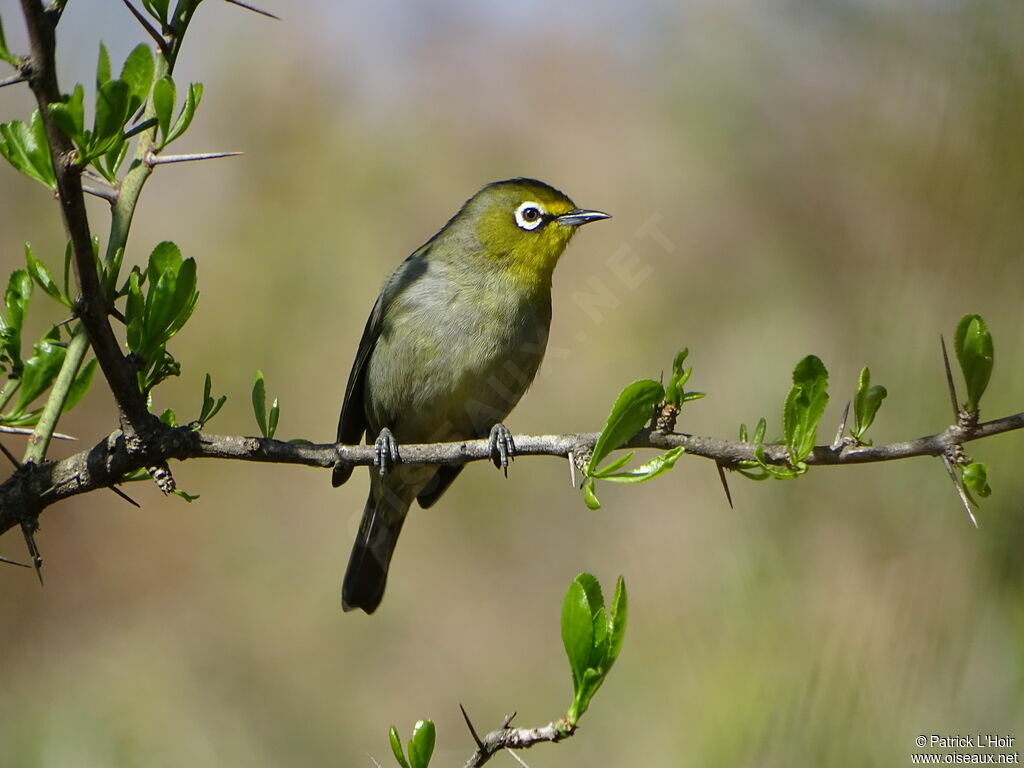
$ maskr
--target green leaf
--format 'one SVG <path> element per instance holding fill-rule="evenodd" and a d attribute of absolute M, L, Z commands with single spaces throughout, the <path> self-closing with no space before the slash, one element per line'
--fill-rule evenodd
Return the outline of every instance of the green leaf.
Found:
<path fill-rule="evenodd" d="M 827 369 L 819 358 L 811 354 L 798 363 L 793 374 L 793 386 L 785 402 L 783 420 L 790 461 L 795 467 L 811 452 L 815 443 L 817 426 L 824 412 L 828 399 L 827 387 L 828 381 Z"/>
<path fill-rule="evenodd" d="M 196 269 L 196 262 L 192 257 L 184 261 L 177 272 L 175 288 L 170 307 L 170 320 L 167 325 L 167 335 L 168 339 L 178 332 L 188 320 L 195 308 L 198 298 L 198 294 L 195 289 L 197 284 Z"/>
<path fill-rule="evenodd" d="M 601 508 L 601 505 L 596 495 L 595 488 L 595 482 L 592 477 L 588 477 L 584 483 L 583 488 L 585 503 L 588 508 L 592 510 L 597 510 Z"/>
<path fill-rule="evenodd" d="M 143 5 L 162 25 L 166 25 L 168 16 L 168 10 L 169 0 L 142 0 Z"/>
<path fill-rule="evenodd" d="M 96 73 L 96 88 L 98 91 L 100 87 L 111 79 L 111 70 L 109 54 L 105 44 L 101 41 L 99 45 L 99 52 Z"/>
<path fill-rule="evenodd" d="M 581 574 L 572 581 L 563 600 L 561 620 L 561 631 L 563 643 L 569 661 L 574 687 L 574 694 L 579 691 L 586 669 L 591 666 L 594 636 L 593 629 L 593 618 L 586 585 L 581 579 L 586 578 L 596 581 L 590 574 Z"/>
<path fill-rule="evenodd" d="M 279 403 L 277 398 L 275 398 L 270 409 L 266 437 L 273 438 L 276 432 L 279 418 Z"/>
<path fill-rule="evenodd" d="M 10 275 L 8 283 L 4 296 L 4 302 L 6 310 L 6 324 L 20 332 L 23 326 L 32 292 L 32 281 L 30 275 L 24 270 L 14 270 Z"/>
<path fill-rule="evenodd" d="M 207 373 L 205 379 L 204 387 L 203 402 L 197 422 L 201 428 L 215 416 L 226 402 L 227 396 L 222 394 L 215 402 L 211 395 L 212 387 L 212 379 L 209 373 Z"/>
<path fill-rule="evenodd" d="M 870 382 L 870 372 L 868 367 L 864 367 L 859 376 L 858 385 L 854 401 L 854 407 L 855 425 L 852 433 L 857 440 L 862 440 L 863 435 L 872 423 L 881 404 L 887 395 L 887 391 L 884 386 L 876 385 L 872 386 Z"/>
<path fill-rule="evenodd" d="M 177 427 L 178 425 L 175 413 L 172 408 L 167 408 L 159 417 L 159 421 L 164 424 L 170 427 Z"/>
<path fill-rule="evenodd" d="M 17 57 L 12 54 L 8 49 L 2 25 L 2 21 L 0 21 L 0 59 L 14 66 L 18 66 L 20 62 Z"/>
<path fill-rule="evenodd" d="M 61 101 L 49 105 L 49 112 L 57 126 L 73 141 L 80 151 L 84 150 L 89 142 L 84 125 L 84 90 L 81 84 L 77 84 L 70 95 L 64 94 Z"/>
<path fill-rule="evenodd" d="M 675 357 L 673 363 L 673 371 L 668 383 L 665 387 L 665 398 L 666 403 L 681 407 L 685 402 L 703 397 L 704 393 L 687 393 L 683 390 L 692 373 L 692 368 L 686 370 L 683 366 L 688 354 L 688 348 L 683 348 Z"/>
<path fill-rule="evenodd" d="M 44 127 L 37 108 L 33 113 L 29 124 L 18 121 L 0 124 L 0 152 L 16 170 L 48 187 L 51 191 L 56 189 L 56 183 Z"/>
<path fill-rule="evenodd" d="M 596 476 L 608 481 L 623 483 L 637 483 L 649 481 L 657 477 L 671 469 L 683 454 L 685 449 L 680 446 L 671 449 L 659 455 L 642 465 L 629 471 L 612 474 L 601 474 Z"/>
<path fill-rule="evenodd" d="M 967 387 L 967 408 L 972 411 L 978 411 L 980 400 L 986 389 L 991 376 L 994 360 L 993 340 L 984 320 L 978 314 L 968 314 L 963 317 L 957 327 L 955 340 L 956 352 Z"/>
<path fill-rule="evenodd" d="M 174 82 L 170 76 L 165 76 L 155 83 L 153 89 L 153 105 L 161 135 L 166 143 L 176 98 L 176 92 Z"/>
<path fill-rule="evenodd" d="M 154 63 L 152 53 L 149 47 L 144 44 L 139 44 L 130 53 L 126 59 L 119 79 L 127 84 L 129 96 L 129 113 L 134 113 L 148 97 L 154 74 Z"/>
<path fill-rule="evenodd" d="M 164 142 L 165 146 L 181 136 L 188 128 L 193 118 L 195 112 L 201 100 L 203 92 L 203 85 L 200 83 L 193 83 L 189 85 L 185 103 L 174 125 L 171 129 Z"/>
<path fill-rule="evenodd" d="M 93 133 L 88 152 L 88 159 L 104 154 L 122 137 L 124 127 L 131 113 L 131 88 L 124 80 L 116 79 L 104 83 L 97 92 L 97 99 Z"/>
<path fill-rule="evenodd" d="M 269 437 L 268 431 L 266 411 L 266 392 L 264 378 L 262 372 L 257 370 L 254 377 L 254 383 L 252 391 L 252 401 L 255 417 L 261 433 L 263 437 Z"/>
<path fill-rule="evenodd" d="M 55 328 L 34 345 L 34 355 L 25 362 L 21 377 L 21 386 L 18 391 L 14 414 L 24 413 L 26 407 L 50 387 L 59 372 L 65 356 L 65 349 L 55 344 L 57 336 Z"/>
<path fill-rule="evenodd" d="M 591 474 L 608 454 L 625 443 L 640 431 L 652 416 L 653 408 L 664 398 L 664 388 L 660 383 L 649 379 L 634 382 L 623 389 L 613 405 L 586 469 L 587 475 Z"/>
<path fill-rule="evenodd" d="M 172 272 L 176 273 L 182 262 L 182 256 L 180 250 L 176 244 L 170 241 L 162 241 L 151 252 L 147 269 L 147 277 L 151 283 L 155 283 L 161 274 L 167 272 Z"/>
<path fill-rule="evenodd" d="M 635 456 L 635 451 L 631 451 L 613 462 L 602 467 L 595 471 L 590 477 L 597 478 L 604 478 L 612 474 L 625 465 Z"/>
<path fill-rule="evenodd" d="M 4 295 L 6 317 L 0 316 L 0 331 L 2 331 L 2 348 L 0 348 L 0 357 L 6 358 L 11 365 L 13 375 L 21 375 L 23 364 L 21 358 L 21 334 L 33 287 L 32 279 L 25 270 L 16 270 L 11 273 Z"/>
<path fill-rule="evenodd" d="M 963 467 L 962 476 L 962 480 L 965 488 L 983 498 L 990 496 L 991 490 L 987 480 L 987 465 L 979 462 L 972 462 Z"/>
<path fill-rule="evenodd" d="M 28 271 L 31 276 L 36 283 L 45 293 L 67 307 L 71 307 L 71 302 L 63 296 L 60 290 L 54 282 L 48 270 L 44 264 L 35 257 L 30 245 L 26 242 L 25 249 L 25 253 Z"/>
<path fill-rule="evenodd" d="M 435 744 L 436 733 L 434 723 L 430 720 L 420 720 L 415 724 L 411 740 L 408 744 L 408 757 L 411 768 L 428 768 Z"/>
<path fill-rule="evenodd" d="M 617 580 L 615 592 L 612 601 L 609 620 L 609 635 L 606 661 L 609 669 L 620 653 L 624 638 L 628 612 L 628 603 L 626 590 L 623 577 L 620 575 Z"/>
<path fill-rule="evenodd" d="M 140 283 L 142 279 L 142 274 L 137 266 L 131 270 L 127 283 L 127 298 L 125 311 L 127 330 L 127 343 L 130 350 L 137 355 L 141 355 L 145 326 L 145 301 L 142 295 Z"/>
<path fill-rule="evenodd" d="M 406 759 L 403 751 L 400 738 L 397 729 L 392 725 L 389 732 L 389 739 L 392 751 L 397 761 L 402 768 L 410 768 L 409 764 Z"/>
<path fill-rule="evenodd" d="M 587 709 L 591 699 L 603 682 L 621 650 L 627 618 L 627 603 L 624 580 L 619 576 L 609 616 L 606 612 L 603 596 L 597 578 L 583 572 L 571 583 L 563 602 L 562 617 L 562 638 L 571 667 L 574 689 L 573 702 L 567 714 L 567 720 L 574 724 Z"/>
<path fill-rule="evenodd" d="M 110 183 L 116 184 L 118 171 L 126 158 L 129 146 L 127 139 L 123 136 L 113 143 L 104 156 L 102 165 L 98 162 L 92 163 Z"/>
<path fill-rule="evenodd" d="M 97 361 L 94 357 L 80 369 L 73 382 L 70 388 L 62 410 L 63 414 L 69 411 L 77 405 L 87 392 L 91 385 L 97 366 Z"/>
<path fill-rule="evenodd" d="M 171 492 L 175 495 L 185 500 L 186 502 L 191 503 L 196 500 L 200 498 L 200 495 L 192 495 L 186 492 L 180 488 L 176 488 Z"/>

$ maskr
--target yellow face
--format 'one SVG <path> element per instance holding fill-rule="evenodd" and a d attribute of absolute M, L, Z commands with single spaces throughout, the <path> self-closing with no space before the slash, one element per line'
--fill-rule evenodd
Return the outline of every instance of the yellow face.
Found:
<path fill-rule="evenodd" d="M 517 179 L 488 185 L 467 204 L 466 213 L 474 217 L 476 234 L 486 256 L 498 262 L 509 276 L 524 289 L 538 289 L 550 285 L 552 273 L 559 259 L 579 225 L 609 216 L 596 211 L 581 211 L 567 196 L 542 182 L 526 179 Z"/>

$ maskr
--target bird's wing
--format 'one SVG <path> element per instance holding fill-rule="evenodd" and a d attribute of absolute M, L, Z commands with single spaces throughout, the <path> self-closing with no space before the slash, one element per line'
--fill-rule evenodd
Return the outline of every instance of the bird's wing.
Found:
<path fill-rule="evenodd" d="M 348 379 L 337 431 L 337 442 L 343 444 L 355 444 L 361 440 L 368 426 L 365 411 L 365 381 L 368 361 L 382 332 L 386 310 L 396 295 L 414 276 L 422 271 L 422 261 L 428 250 L 429 243 L 410 256 L 398 267 L 385 284 L 372 309 L 363 332 Z M 335 487 L 344 483 L 352 473 L 353 465 L 339 463 L 334 468 L 332 482 Z"/>

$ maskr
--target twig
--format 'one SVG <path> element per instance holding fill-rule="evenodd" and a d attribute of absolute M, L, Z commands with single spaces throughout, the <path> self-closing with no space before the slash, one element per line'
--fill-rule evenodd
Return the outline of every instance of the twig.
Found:
<path fill-rule="evenodd" d="M 92 447 L 60 461 L 40 463 L 26 468 L 23 473 L 0 484 L 0 534 L 20 522 L 27 510 L 39 510 L 65 498 L 113 485 L 131 472 L 171 459 L 213 458 L 303 465 L 331 469 L 339 458 L 354 465 L 368 466 L 374 463 L 374 445 L 299 444 L 264 438 L 216 435 L 183 427 L 170 427 L 156 421 L 145 444 L 128 447 L 124 434 L 117 431 Z M 806 464 L 819 466 L 873 463 L 922 456 L 944 456 L 957 445 L 1024 428 L 1024 412 L 982 423 L 969 431 L 954 425 L 936 434 L 886 445 L 861 446 L 845 445 L 837 451 L 828 446 L 818 446 L 805 458 Z M 623 447 L 665 450 L 682 446 L 688 455 L 707 458 L 728 468 L 756 458 L 753 444 L 692 435 L 656 433 L 645 428 Z M 402 462 L 410 464 L 458 465 L 492 458 L 487 439 L 457 442 L 401 445 Z M 599 433 L 514 437 L 518 456 L 540 455 L 566 457 L 570 451 L 579 456 L 592 450 Z M 788 461 L 787 447 L 781 445 L 766 445 L 763 455 L 764 461 L 782 465 Z M 40 495 L 52 486 L 53 490 L 41 499 Z"/>
<path fill-rule="evenodd" d="M 479 740 L 477 749 L 465 764 L 465 768 L 479 768 L 488 762 L 498 751 L 527 749 L 537 744 L 545 742 L 556 743 L 572 736 L 575 732 L 576 726 L 563 719 L 538 728 L 513 728 L 509 725 L 515 713 L 504 718 L 501 726 Z"/>

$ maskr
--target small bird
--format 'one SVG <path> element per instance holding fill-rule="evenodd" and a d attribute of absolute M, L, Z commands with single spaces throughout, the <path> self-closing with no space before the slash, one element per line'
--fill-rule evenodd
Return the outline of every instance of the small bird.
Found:
<path fill-rule="evenodd" d="M 505 470 L 516 451 L 511 434 L 502 422 L 530 385 L 543 358 L 550 328 L 552 272 L 578 226 L 610 217 L 606 213 L 578 208 L 564 193 L 535 179 L 519 178 L 488 184 L 470 198 L 439 232 L 402 262 L 385 283 L 366 324 L 347 383 L 337 434 L 338 444 L 352 444 L 375 435 L 376 471 L 371 467 L 370 490 L 343 583 L 342 606 L 345 611 L 360 608 L 370 615 L 382 601 L 390 561 L 402 526 L 413 499 L 426 509 L 436 502 L 462 470 L 463 466 L 401 465 L 398 444 L 476 439 L 488 436 L 494 463 Z M 332 473 L 335 488 L 349 479 L 354 466 L 339 459 Z"/>

